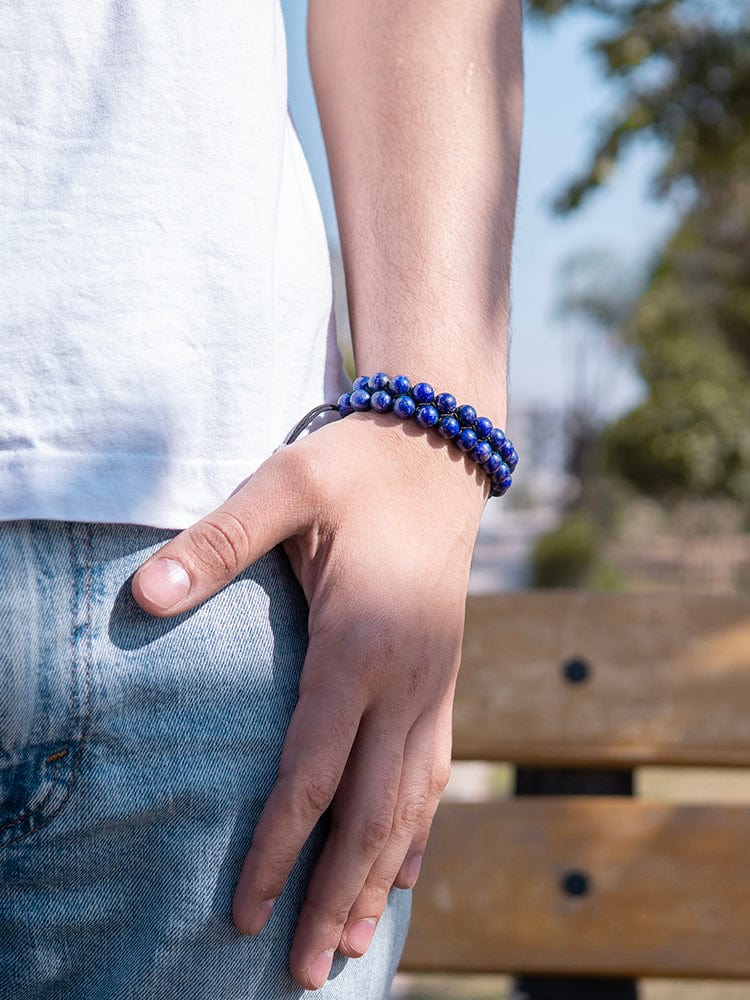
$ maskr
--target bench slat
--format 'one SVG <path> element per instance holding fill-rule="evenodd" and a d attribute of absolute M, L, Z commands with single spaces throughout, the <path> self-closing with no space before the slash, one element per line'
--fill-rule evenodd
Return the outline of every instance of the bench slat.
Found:
<path fill-rule="evenodd" d="M 750 599 L 558 591 L 470 597 L 454 718 L 454 758 L 508 760 L 526 764 L 633 766 L 640 764 L 750 765 Z M 563 676 L 562 664 L 580 656 L 592 666 L 588 680 L 573 684 Z"/>
<path fill-rule="evenodd" d="M 675 805 L 613 798 L 559 797 L 494 801 L 480 804 L 444 803 L 438 811 L 414 900 L 412 923 L 401 967 L 405 971 L 434 971 L 726 978 L 750 978 L 750 806 Z M 571 870 L 589 875 L 590 892 L 575 897 L 562 891 L 561 882 Z"/>

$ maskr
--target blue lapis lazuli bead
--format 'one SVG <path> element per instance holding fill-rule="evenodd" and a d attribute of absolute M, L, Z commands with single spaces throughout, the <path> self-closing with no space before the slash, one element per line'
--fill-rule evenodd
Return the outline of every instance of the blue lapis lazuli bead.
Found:
<path fill-rule="evenodd" d="M 437 395 L 434 400 L 434 404 L 441 415 L 451 414 L 455 410 L 457 403 L 455 396 L 448 392 L 442 392 Z"/>
<path fill-rule="evenodd" d="M 437 426 L 438 433 L 444 438 L 449 439 L 455 438 L 459 433 L 461 429 L 458 419 L 452 415 L 446 415 L 441 418 Z"/>
<path fill-rule="evenodd" d="M 514 447 L 512 443 L 508 438 L 498 450 L 505 461 L 507 462 L 509 457 L 514 453 Z"/>
<path fill-rule="evenodd" d="M 393 397 L 386 391 L 381 389 L 374 392 L 371 397 L 371 408 L 375 411 L 381 413 L 389 412 L 393 403 Z"/>
<path fill-rule="evenodd" d="M 474 448 L 471 454 L 472 459 L 481 465 L 486 462 L 492 454 L 492 450 L 489 442 L 480 440 Z"/>
<path fill-rule="evenodd" d="M 416 404 L 414 400 L 410 395 L 402 394 L 395 398 L 392 409 L 394 414 L 401 419 L 408 419 L 414 415 L 416 408 Z"/>
<path fill-rule="evenodd" d="M 409 393 L 411 386 L 411 381 L 406 375 L 398 375 L 391 379 L 390 379 L 387 387 L 388 391 L 395 397 Z"/>
<path fill-rule="evenodd" d="M 491 478 L 491 496 L 503 496 L 508 490 L 512 484 L 512 480 L 510 476 L 508 476 L 501 479 Z"/>
<path fill-rule="evenodd" d="M 389 381 L 389 376 L 382 372 L 377 372 L 369 377 L 367 384 L 368 390 L 373 393 L 380 390 L 386 389 Z"/>
<path fill-rule="evenodd" d="M 472 428 L 476 422 L 477 418 L 477 413 L 474 407 L 468 404 L 465 404 L 457 408 L 456 414 L 462 426 L 468 428 Z"/>
<path fill-rule="evenodd" d="M 417 406 L 415 417 L 416 422 L 421 426 L 425 428 L 430 428 L 436 426 L 440 418 L 437 408 L 430 404 Z"/>
<path fill-rule="evenodd" d="M 350 404 L 350 393 L 344 393 L 339 398 L 337 402 L 337 406 L 339 413 L 343 416 L 351 414 L 353 410 Z"/>
<path fill-rule="evenodd" d="M 517 466 L 518 462 L 518 455 L 514 448 L 513 448 L 511 453 L 506 457 L 506 461 L 509 467 L 511 472 L 514 471 Z"/>
<path fill-rule="evenodd" d="M 499 452 L 506 439 L 504 432 L 499 428 L 495 427 L 491 432 L 488 439 L 494 451 Z"/>
<path fill-rule="evenodd" d="M 475 432 L 472 428 L 464 427 L 455 439 L 455 442 L 462 451 L 469 452 L 477 445 L 477 437 Z"/>
<path fill-rule="evenodd" d="M 368 382 L 369 380 L 369 376 L 364 375 L 356 378 L 355 379 L 352 386 L 352 391 L 363 389 L 367 389 Z"/>
<path fill-rule="evenodd" d="M 477 436 L 480 441 L 488 439 L 493 429 L 493 425 L 490 419 L 486 417 L 478 417 L 474 426 Z"/>
<path fill-rule="evenodd" d="M 414 385 L 411 390 L 411 395 L 418 404 L 425 404 L 432 403 L 435 395 L 433 387 L 429 383 L 421 382 Z"/>
<path fill-rule="evenodd" d="M 486 470 L 490 475 L 494 475 L 500 468 L 503 464 L 502 457 L 498 452 L 493 451 L 487 460 L 485 461 L 484 466 Z"/>
<path fill-rule="evenodd" d="M 353 410 L 358 411 L 366 411 L 370 409 L 371 403 L 371 397 L 369 392 L 366 389 L 360 388 L 351 392 L 350 397 L 350 405 Z"/>
<path fill-rule="evenodd" d="M 494 478 L 498 479 L 498 480 L 510 475 L 511 471 L 509 466 L 505 463 L 501 462 L 493 474 Z"/>

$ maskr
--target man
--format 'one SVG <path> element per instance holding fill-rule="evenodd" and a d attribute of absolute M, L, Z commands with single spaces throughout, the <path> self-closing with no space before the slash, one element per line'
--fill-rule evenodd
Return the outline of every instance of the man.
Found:
<path fill-rule="evenodd" d="M 196 995 L 228 997 L 300 995 L 277 967 L 294 925 L 288 968 L 301 989 L 327 988 L 332 997 L 384 997 L 406 930 L 408 903 L 432 821 L 449 770 L 451 714 L 471 553 L 490 483 L 475 464 L 386 415 L 355 413 L 272 453 L 297 416 L 332 390 L 340 373 L 320 304 L 331 292 L 320 264 L 322 229 L 278 90 L 280 14 L 272 0 L 191 5 L 89 0 L 44 13 L 46 51 L 33 31 L 42 15 L 32 2 L 0 8 L 4 71 L 17 80 L 2 106 L 12 143 L 0 189 L 11 252 L 27 263 L 26 281 L 2 292 L 18 330 L 43 329 L 19 382 L 38 402 L 26 410 L 6 391 L 2 413 L 8 448 L 8 566 L 15 571 L 31 537 L 37 586 L 42 587 L 41 519 L 69 524 L 75 603 L 90 595 L 84 616 L 89 653 L 74 656 L 73 721 L 82 718 L 80 740 L 44 746 L 44 767 L 71 767 L 70 796 L 42 824 L 44 781 L 10 803 L 1 863 L 8 888 L 0 969 L 27 996 L 183 996 L 190 982 Z M 505 426 L 509 270 L 520 137 L 522 90 L 519 0 L 310 1 L 309 56 L 330 166 L 344 257 L 357 373 L 403 373 L 451 392 Z M 281 545 L 310 609 L 302 675 L 291 653 L 280 676 L 290 716 L 274 701 L 275 744 L 259 719 L 239 720 L 248 744 L 222 722 L 262 690 L 238 688 L 201 729 L 186 725 L 235 680 L 226 666 L 211 691 L 200 636 L 234 634 L 237 652 L 252 645 L 243 601 L 271 595 L 265 633 L 281 644 L 295 610 L 273 631 L 274 580 L 283 573 Z M 115 719 L 126 718 L 170 651 L 169 683 L 129 725 L 152 748 L 132 775 L 122 763 L 130 749 Z M 123 865 L 96 936 L 95 900 L 105 898 L 118 817 L 122 854 L 148 873 L 148 891 L 135 890 Z M 98 803 L 115 786 L 122 797 L 126 777 L 149 805 L 98 818 L 107 834 L 91 830 Z M 244 788 L 233 756 L 224 781 L 212 770 L 224 752 L 249 756 L 261 746 L 255 789 Z M 13 774 L 39 764 L 42 742 L 8 741 Z M 196 741 L 203 764 L 200 803 L 186 782 Z M 149 546 L 149 557 L 132 579 L 132 595 L 151 620 L 129 608 L 122 585 Z M 30 344 L 18 333 L 4 352 L 23 364 Z M 55 843 L 80 843 L 83 874 Z M 21 691 L 31 667 L 8 667 Z M 238 876 L 229 930 L 226 889 Z M 16 582 L 9 620 L 19 609 L 24 584 Z M 107 663 L 107 683 L 97 681 L 96 663 Z M 210 511 L 253 468 L 246 484 Z M 40 289 L 27 268 L 42 268 Z M 66 930 L 53 934 L 62 908 Z M 276 676 L 267 665 L 263 693 Z"/>

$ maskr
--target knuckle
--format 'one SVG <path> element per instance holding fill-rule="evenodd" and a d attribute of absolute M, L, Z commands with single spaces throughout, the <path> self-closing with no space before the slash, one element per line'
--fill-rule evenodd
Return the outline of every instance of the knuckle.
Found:
<path fill-rule="evenodd" d="M 331 804 L 338 786 L 338 776 L 331 771 L 319 771 L 305 777 L 300 787 L 300 797 L 305 811 L 308 815 L 317 816 L 323 813 Z"/>
<path fill-rule="evenodd" d="M 195 550 L 198 560 L 204 563 L 210 568 L 218 568 L 223 574 L 234 576 L 243 568 L 249 547 L 249 540 L 247 530 L 241 520 L 232 514 L 225 512 L 206 519 L 201 524 L 200 534 L 195 541 Z"/>
<path fill-rule="evenodd" d="M 360 821 L 355 832 L 356 840 L 361 852 L 366 855 L 376 854 L 380 852 L 390 836 L 392 825 L 391 818 L 381 811 L 364 816 Z"/>
<path fill-rule="evenodd" d="M 451 765 L 449 761 L 448 763 L 441 765 L 434 770 L 431 780 L 431 790 L 432 794 L 435 798 L 439 798 L 443 793 L 449 782 L 451 774 Z"/>
<path fill-rule="evenodd" d="M 427 810 L 428 798 L 427 793 L 409 798 L 398 804 L 396 815 L 396 824 L 400 827 L 409 831 L 416 829 L 425 815 Z"/>

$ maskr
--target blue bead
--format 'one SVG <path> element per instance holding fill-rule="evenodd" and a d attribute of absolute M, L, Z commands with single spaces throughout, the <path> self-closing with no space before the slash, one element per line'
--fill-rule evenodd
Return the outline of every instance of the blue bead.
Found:
<path fill-rule="evenodd" d="M 486 417 L 478 417 L 474 426 L 474 428 L 480 441 L 488 439 L 493 429 L 492 422 Z"/>
<path fill-rule="evenodd" d="M 443 438 L 450 439 L 456 437 L 461 429 L 458 419 L 452 415 L 446 415 L 441 418 L 437 427 L 438 432 Z"/>
<path fill-rule="evenodd" d="M 457 445 L 462 451 L 469 452 L 477 445 L 477 437 L 475 431 L 470 428 L 463 428 L 455 440 Z"/>
<path fill-rule="evenodd" d="M 468 404 L 464 404 L 456 409 L 456 415 L 463 427 L 473 427 L 477 419 L 477 413 L 474 407 Z"/>
<path fill-rule="evenodd" d="M 498 449 L 504 460 L 507 461 L 509 457 L 513 454 L 514 448 L 512 442 L 508 439 L 506 439 L 502 446 Z"/>
<path fill-rule="evenodd" d="M 455 396 L 447 392 L 441 392 L 435 398 L 434 403 L 440 414 L 451 414 L 455 410 L 457 403 Z"/>
<path fill-rule="evenodd" d="M 388 391 L 395 397 L 395 396 L 407 394 L 411 388 L 411 382 L 409 378 L 403 375 L 398 375 L 392 379 L 390 379 L 387 387 Z"/>
<path fill-rule="evenodd" d="M 484 467 L 490 475 L 494 475 L 503 464 L 502 457 L 498 452 L 493 451 L 489 457 L 484 463 Z"/>
<path fill-rule="evenodd" d="M 423 404 L 432 403 L 435 394 L 432 386 L 425 382 L 420 382 L 413 386 L 411 390 L 411 395 L 417 403 Z"/>
<path fill-rule="evenodd" d="M 374 411 L 381 413 L 389 412 L 393 403 L 393 397 L 386 391 L 381 389 L 374 392 L 371 398 L 371 406 Z"/>
<path fill-rule="evenodd" d="M 510 476 L 507 476 L 501 479 L 492 478 L 491 483 L 491 491 L 490 495 L 500 497 L 506 493 L 512 484 L 512 480 Z"/>
<path fill-rule="evenodd" d="M 354 411 L 366 411 L 370 409 L 371 401 L 371 396 L 365 389 L 360 388 L 353 391 L 350 395 L 350 405 Z"/>
<path fill-rule="evenodd" d="M 471 458 L 478 463 L 482 464 L 488 460 L 492 453 L 491 445 L 486 441 L 482 441 L 480 440 L 471 453 Z"/>
<path fill-rule="evenodd" d="M 499 428 L 495 427 L 491 432 L 488 439 L 494 451 L 499 452 L 506 439 L 504 432 Z"/>
<path fill-rule="evenodd" d="M 389 381 L 389 376 L 382 372 L 377 372 L 369 377 L 367 384 L 367 387 L 370 392 L 375 392 L 386 388 Z"/>
<path fill-rule="evenodd" d="M 366 389 L 369 380 L 368 376 L 363 375 L 356 378 L 353 383 L 352 392 L 360 389 Z"/>
<path fill-rule="evenodd" d="M 507 455 L 506 460 L 511 472 L 514 471 L 517 466 L 518 462 L 518 454 L 513 447 L 511 454 Z"/>
<path fill-rule="evenodd" d="M 415 418 L 416 422 L 421 426 L 425 428 L 433 427 L 438 423 L 440 416 L 437 409 L 432 405 L 428 404 L 417 407 Z"/>
<path fill-rule="evenodd" d="M 350 404 L 350 393 L 344 393 L 339 398 L 337 402 L 337 406 L 339 413 L 343 416 L 351 414 L 353 410 Z"/>
<path fill-rule="evenodd" d="M 416 408 L 416 404 L 410 395 L 398 395 L 393 402 L 393 413 L 401 419 L 407 419 L 414 415 Z"/>

